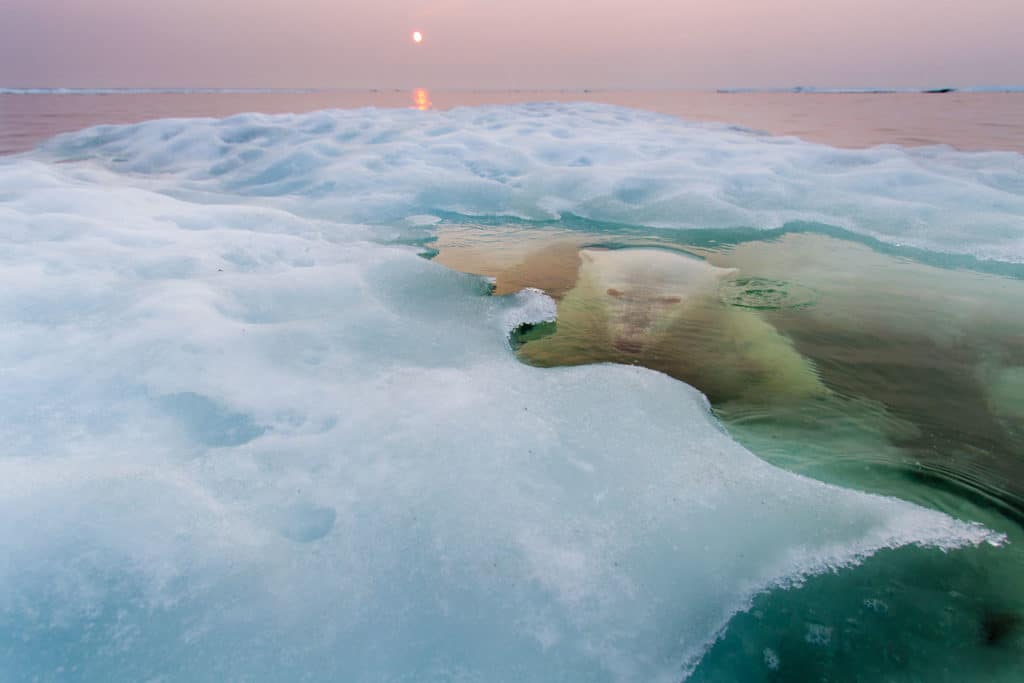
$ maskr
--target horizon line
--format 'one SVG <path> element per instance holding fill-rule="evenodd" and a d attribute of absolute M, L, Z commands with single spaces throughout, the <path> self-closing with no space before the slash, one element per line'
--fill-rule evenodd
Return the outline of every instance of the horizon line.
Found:
<path fill-rule="evenodd" d="M 101 86 L 0 86 L 0 94 L 22 95 L 69 94 L 306 94 L 334 92 L 401 92 L 421 88 L 438 92 L 621 92 L 697 92 L 727 94 L 785 93 L 800 94 L 903 94 L 956 92 L 963 93 L 1002 93 L 1024 92 L 1024 85 L 997 85 L 882 87 L 807 86 L 749 87 L 745 86 L 701 87 L 669 86 L 663 87 L 611 86 L 583 86 L 539 87 L 529 86 L 497 88 L 468 86 L 443 87 L 411 86 L 338 86 L 322 87 L 144 86 L 107 87 Z"/>

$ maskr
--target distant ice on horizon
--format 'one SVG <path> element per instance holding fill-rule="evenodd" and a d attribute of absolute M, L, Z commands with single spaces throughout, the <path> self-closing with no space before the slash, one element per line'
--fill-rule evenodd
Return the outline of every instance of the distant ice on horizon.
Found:
<path fill-rule="evenodd" d="M 368 90 L 369 88 L 326 87 L 322 88 L 244 88 L 180 87 L 87 88 L 79 87 L 0 87 L 0 94 L 59 95 L 79 94 L 84 95 L 127 94 L 204 94 L 311 93 L 341 90 Z M 1015 93 L 1024 92 L 1024 85 L 992 86 L 948 86 L 895 88 L 881 87 L 856 87 L 850 88 L 836 87 L 797 86 L 773 88 L 747 87 L 724 87 L 707 90 L 725 94 L 736 93 L 798 93 L 825 94 L 829 93 L 866 94 L 925 93 L 940 91 L 975 93 Z M 567 90 L 590 90 L 581 86 L 577 88 L 524 88 L 529 90 L 557 92 Z M 688 88 L 662 88 L 666 91 L 683 90 Z M 499 92 L 512 91 L 512 89 L 503 89 Z"/>

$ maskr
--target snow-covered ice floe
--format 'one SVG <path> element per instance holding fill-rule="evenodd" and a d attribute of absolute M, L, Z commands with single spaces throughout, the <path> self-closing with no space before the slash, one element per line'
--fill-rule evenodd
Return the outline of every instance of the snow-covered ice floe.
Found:
<path fill-rule="evenodd" d="M 1003 539 L 985 528 L 901 501 L 828 486 L 772 467 L 738 445 L 717 425 L 698 391 L 651 370 L 610 365 L 539 370 L 516 361 L 507 341 L 512 327 L 553 318 L 554 303 L 538 290 L 488 297 L 489 282 L 430 263 L 399 242 L 432 229 L 427 216 L 445 212 L 546 217 L 567 211 L 601 220 L 662 225 L 773 227 L 789 219 L 822 220 L 891 240 L 1020 261 L 1024 184 L 1020 155 L 884 148 L 844 151 L 598 105 L 529 105 L 432 113 L 372 110 L 153 122 L 63 135 L 34 153 L 0 160 L 0 628 L 5 675 L 15 680 L 70 676 L 88 680 L 554 680 L 675 681 L 685 676 L 724 626 L 756 593 L 856 562 L 877 550 L 911 544 L 948 549 Z"/>

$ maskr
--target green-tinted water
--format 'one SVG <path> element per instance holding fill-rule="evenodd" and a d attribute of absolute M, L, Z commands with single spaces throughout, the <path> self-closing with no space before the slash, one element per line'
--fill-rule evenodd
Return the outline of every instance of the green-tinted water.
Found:
<path fill-rule="evenodd" d="M 667 373 L 702 389 L 733 436 L 770 462 L 818 479 L 906 499 L 1005 531 L 1011 542 L 1002 548 L 975 548 L 947 554 L 910 547 L 880 554 L 856 569 L 812 579 L 803 588 L 760 595 L 750 612 L 736 618 L 693 676 L 697 680 L 1021 680 L 1024 672 L 1024 449 L 1024 280 L 992 273 L 945 268 L 837 237 L 801 231 L 737 243 L 702 235 L 700 240 L 641 239 L 608 231 L 521 226 L 445 226 L 438 238 L 439 261 L 452 267 L 495 277 L 498 294 L 529 286 L 541 287 L 558 300 L 558 323 L 525 330 L 513 340 L 523 361 L 542 366 L 606 362 L 641 364 Z"/>

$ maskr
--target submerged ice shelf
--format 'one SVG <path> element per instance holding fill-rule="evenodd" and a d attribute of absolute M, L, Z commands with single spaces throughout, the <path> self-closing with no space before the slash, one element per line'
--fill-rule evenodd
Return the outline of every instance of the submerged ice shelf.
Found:
<path fill-rule="evenodd" d="M 15 551 L 0 562 L 0 658 L 15 678 L 48 677 L 59 666 L 81 678 L 436 680 L 680 680 L 724 627 L 760 591 L 857 562 L 879 549 L 915 544 L 946 549 L 1002 540 L 986 528 L 898 500 L 828 486 L 770 466 L 737 444 L 716 423 L 698 391 L 654 371 L 614 364 L 541 370 L 516 361 L 506 337 L 519 323 L 551 319 L 553 302 L 538 292 L 486 297 L 488 282 L 420 259 L 405 243 L 430 234 L 429 221 L 400 218 L 443 211 L 545 215 L 567 210 L 612 219 L 635 215 L 655 223 L 766 224 L 809 215 L 945 249 L 1020 260 L 1021 235 L 1005 230 L 1005 217 L 1020 214 L 1019 156 L 888 149 L 849 153 L 600 106 L 544 105 L 432 113 L 364 111 L 163 122 L 95 129 L 57 139 L 36 153 L 0 161 L 1 290 L 0 369 L 0 540 Z M 904 197 L 873 201 L 879 175 L 909 179 Z M 923 210 L 920 202 L 972 192 L 975 203 Z M 828 202 L 809 190 L 827 169 L 834 194 Z M 939 214 L 946 223 L 933 233 L 915 225 Z M 954 230 L 967 215 L 978 229 L 971 237 Z"/>

